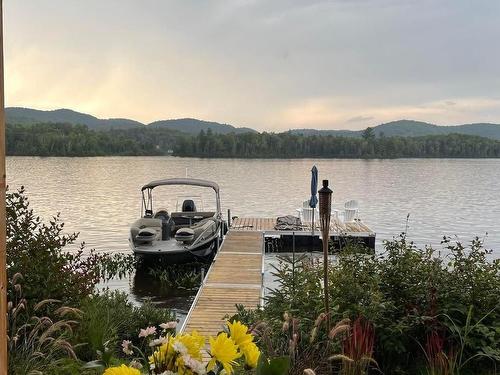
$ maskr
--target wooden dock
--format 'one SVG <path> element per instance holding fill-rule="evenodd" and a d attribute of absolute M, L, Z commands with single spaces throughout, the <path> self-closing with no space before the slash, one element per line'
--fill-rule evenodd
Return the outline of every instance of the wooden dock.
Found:
<path fill-rule="evenodd" d="M 264 232 L 267 234 L 290 234 L 292 231 L 275 230 L 276 218 L 261 218 L 251 217 L 247 218 L 243 217 L 241 218 L 237 218 L 231 223 L 231 231 L 255 231 Z M 357 220 L 352 222 L 344 222 L 338 219 L 332 218 L 330 225 L 330 236 L 364 237 L 369 236 L 375 236 L 375 232 L 362 222 Z M 296 235 L 310 235 L 312 230 L 312 223 L 308 222 L 304 222 L 300 229 L 293 231 Z M 316 235 L 319 235 L 320 230 L 319 217 L 317 222 L 314 224 Z"/>
<path fill-rule="evenodd" d="M 224 315 L 232 316 L 236 311 L 235 304 L 240 304 L 248 308 L 257 308 L 262 301 L 265 240 L 266 236 L 278 236 L 282 238 L 289 238 L 297 236 L 303 239 L 311 238 L 312 223 L 305 223 L 297 230 L 275 230 L 276 218 L 253 218 L 238 218 L 234 220 L 198 292 L 182 327 L 181 331 L 189 332 L 195 330 L 204 335 L 215 335 L 220 332 L 224 322 Z M 330 237 L 355 237 L 364 240 L 367 245 L 374 248 L 375 244 L 375 233 L 361 221 L 345 222 L 336 219 L 332 219 L 330 231 Z M 320 230 L 318 222 L 315 226 L 315 239 L 319 241 Z"/>
<path fill-rule="evenodd" d="M 224 323 L 223 319 L 225 315 L 233 315 L 236 311 L 235 304 L 241 304 L 248 308 L 256 308 L 261 302 L 261 294 L 263 278 L 263 234 L 258 231 L 234 231 L 230 230 L 227 235 L 207 274 L 180 331 L 190 332 L 195 330 L 204 335 L 217 335 Z"/>

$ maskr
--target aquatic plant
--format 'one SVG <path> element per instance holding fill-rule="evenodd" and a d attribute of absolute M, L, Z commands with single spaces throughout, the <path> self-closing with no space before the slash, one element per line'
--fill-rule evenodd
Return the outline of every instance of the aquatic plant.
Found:
<path fill-rule="evenodd" d="M 154 283 L 155 282 L 159 284 L 159 288 L 166 289 L 183 289 L 191 291 L 197 291 L 202 282 L 202 277 L 205 273 L 205 268 L 209 268 L 206 264 L 200 263 L 190 263 L 192 264 L 176 265 L 169 265 L 150 267 L 147 272 L 152 278 Z"/>

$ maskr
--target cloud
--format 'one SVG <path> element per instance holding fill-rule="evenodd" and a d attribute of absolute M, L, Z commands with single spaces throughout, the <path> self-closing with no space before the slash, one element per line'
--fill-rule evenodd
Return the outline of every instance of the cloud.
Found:
<path fill-rule="evenodd" d="M 47 108 L 67 107 L 105 117 L 129 117 L 144 122 L 165 118 L 194 117 L 252 127 L 262 130 L 281 130 L 293 127 L 353 128 L 405 117 L 444 124 L 483 121 L 500 122 L 496 98 L 500 97 L 500 49 L 492 48 L 500 38 L 500 2 L 493 1 L 480 3 L 424 0 L 336 1 L 278 0 L 274 1 L 248 0 L 195 2 L 191 1 L 164 2 L 155 0 L 136 1 L 132 0 L 51 0 L 50 5 L 34 0 L 5 2 L 6 104 Z"/>
<path fill-rule="evenodd" d="M 307 127 L 325 129 L 351 129 L 356 128 L 360 129 L 366 126 L 368 122 L 373 125 L 401 119 L 409 119 L 429 122 L 441 125 L 449 125 L 474 122 L 499 122 L 500 116 L 500 99 L 480 97 L 469 97 L 418 103 L 411 105 L 383 104 L 375 106 L 360 102 L 358 98 L 334 97 L 330 98 L 326 97 L 305 101 L 284 109 L 275 115 L 288 125 L 288 128 L 302 128 Z M 361 110 L 373 115 L 365 117 L 357 115 Z M 446 103 L 451 100 L 455 103 L 452 107 Z"/>
<path fill-rule="evenodd" d="M 371 116 L 356 116 L 347 120 L 346 122 L 351 123 L 364 122 L 375 119 Z"/>

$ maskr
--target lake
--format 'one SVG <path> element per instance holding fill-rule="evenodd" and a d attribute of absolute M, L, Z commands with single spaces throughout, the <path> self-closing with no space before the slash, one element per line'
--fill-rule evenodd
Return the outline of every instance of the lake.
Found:
<path fill-rule="evenodd" d="M 33 209 L 45 219 L 59 212 L 67 230 L 80 232 L 79 241 L 85 241 L 88 247 L 103 251 L 128 252 L 128 227 L 140 214 L 140 188 L 151 180 L 184 176 L 213 180 L 220 184 L 223 212 L 231 209 L 231 215 L 244 216 L 272 216 L 292 214 L 310 194 L 310 170 L 313 165 L 317 165 L 320 180 L 328 178 L 334 191 L 334 208 L 341 208 L 346 200 L 355 199 L 360 202 L 360 218 L 377 233 L 378 251 L 383 239 L 389 239 L 405 230 L 407 217 L 409 213 L 408 236 L 418 244 L 432 244 L 438 248 L 443 235 L 451 236 L 468 243 L 475 235 L 484 238 L 486 247 L 493 249 L 495 258 L 500 257 L 500 159 L 405 159 L 383 160 L 321 159 L 280 160 L 276 159 L 208 159 L 165 157 L 115 157 L 71 158 L 7 157 L 7 181 L 11 191 L 24 184 Z M 126 282 L 118 280 L 113 287 L 125 290 L 140 299 L 150 295 L 132 279 Z M 170 302 L 181 309 L 190 307 L 183 295 Z"/>

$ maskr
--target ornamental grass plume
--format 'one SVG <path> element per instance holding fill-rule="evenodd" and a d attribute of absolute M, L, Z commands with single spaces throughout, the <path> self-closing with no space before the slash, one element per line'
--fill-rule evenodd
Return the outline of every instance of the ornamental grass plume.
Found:
<path fill-rule="evenodd" d="M 342 354 L 331 356 L 329 360 L 341 361 L 342 365 L 341 375 L 358 375 L 367 374 L 370 367 L 373 366 L 378 368 L 377 362 L 372 358 L 375 340 L 374 329 L 373 324 L 360 317 L 358 317 L 349 329 L 349 333 L 343 341 L 342 346 L 343 347 Z M 341 331 L 345 332 L 341 321 L 338 326 L 335 335 Z M 332 335 L 335 328 L 329 333 Z"/>
<path fill-rule="evenodd" d="M 58 373 L 64 369 L 68 362 L 77 358 L 71 341 L 73 337 L 73 331 L 82 315 L 80 310 L 63 306 L 55 309 L 55 305 L 59 305 L 60 301 L 52 299 L 43 300 L 33 306 L 24 298 L 21 283 L 24 279 L 21 274 L 15 273 L 10 283 L 12 299 L 8 303 L 7 310 L 7 330 L 8 368 L 14 374 L 33 374 Z M 45 315 L 49 312 L 51 317 Z"/>

